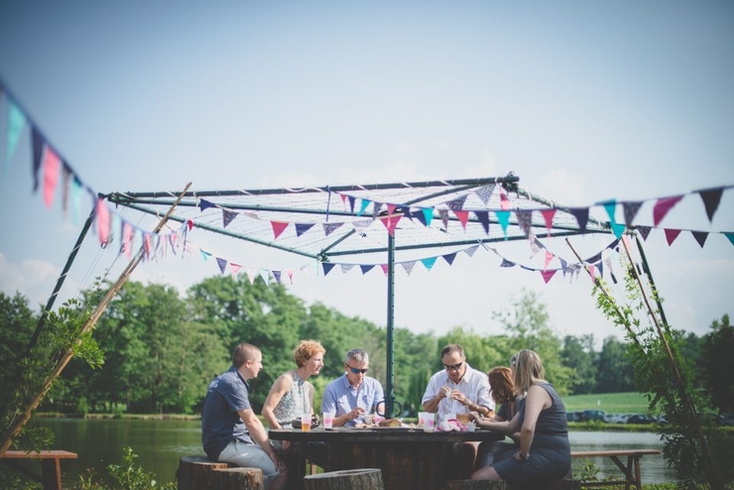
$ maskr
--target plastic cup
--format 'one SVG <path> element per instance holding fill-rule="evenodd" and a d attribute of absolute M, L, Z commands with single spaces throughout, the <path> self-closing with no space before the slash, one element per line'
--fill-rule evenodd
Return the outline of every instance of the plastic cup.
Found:
<path fill-rule="evenodd" d="M 425 432 L 433 432 L 435 423 L 435 414 L 428 412 L 419 412 L 419 425 L 422 426 Z"/>
<path fill-rule="evenodd" d="M 305 413 L 301 419 L 301 427 L 302 431 L 306 432 L 311 430 L 311 414 L 309 413 Z"/>
<path fill-rule="evenodd" d="M 332 429 L 333 425 L 333 421 L 335 416 L 335 412 L 324 412 L 322 415 L 323 425 L 325 429 Z"/>

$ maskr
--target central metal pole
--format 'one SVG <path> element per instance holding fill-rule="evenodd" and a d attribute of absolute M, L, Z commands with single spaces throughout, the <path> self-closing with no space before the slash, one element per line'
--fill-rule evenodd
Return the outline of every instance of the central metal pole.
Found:
<path fill-rule="evenodd" d="M 394 381 L 394 279 L 395 257 L 395 247 L 393 234 L 388 234 L 388 251 L 387 274 L 388 283 L 387 286 L 387 326 L 386 359 L 386 397 L 385 418 L 391 418 L 394 416 L 394 405 L 395 403 L 393 379 Z"/>

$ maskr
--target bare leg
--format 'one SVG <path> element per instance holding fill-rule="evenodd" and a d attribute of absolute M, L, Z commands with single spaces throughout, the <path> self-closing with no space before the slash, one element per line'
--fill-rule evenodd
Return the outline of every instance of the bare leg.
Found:
<path fill-rule="evenodd" d="M 286 486 L 288 473 L 284 471 L 282 472 L 269 484 L 268 489 L 271 490 L 283 490 Z"/>
<path fill-rule="evenodd" d="M 490 466 L 484 467 L 474 472 L 471 476 L 471 480 L 501 480 L 500 476 L 496 472 L 494 468 Z"/>

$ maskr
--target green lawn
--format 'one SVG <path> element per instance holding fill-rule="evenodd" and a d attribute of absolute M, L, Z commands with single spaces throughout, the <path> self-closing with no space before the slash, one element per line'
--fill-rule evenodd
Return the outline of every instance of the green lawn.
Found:
<path fill-rule="evenodd" d="M 566 410 L 570 412 L 579 411 L 590 409 L 604 410 L 608 413 L 640 413 L 644 414 L 648 413 L 648 401 L 642 394 L 635 392 L 627 392 L 623 393 L 616 393 L 566 396 L 562 397 Z"/>

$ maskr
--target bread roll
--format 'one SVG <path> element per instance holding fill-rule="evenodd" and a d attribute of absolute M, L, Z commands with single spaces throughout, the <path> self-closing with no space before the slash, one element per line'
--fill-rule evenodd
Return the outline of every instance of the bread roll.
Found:
<path fill-rule="evenodd" d="M 401 427 L 403 423 L 399 420 L 395 418 L 389 418 L 391 419 L 386 419 L 379 422 L 379 426 L 382 427 Z"/>

